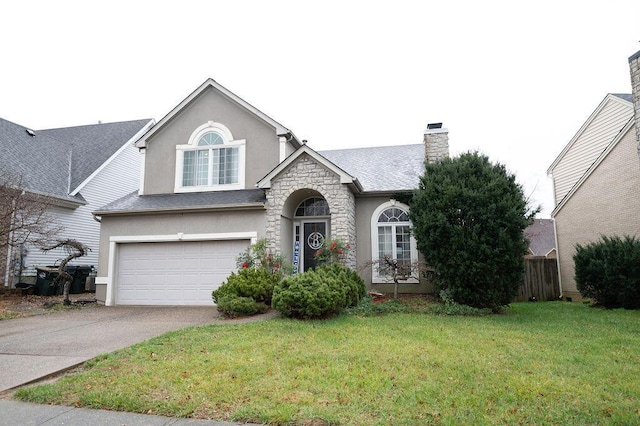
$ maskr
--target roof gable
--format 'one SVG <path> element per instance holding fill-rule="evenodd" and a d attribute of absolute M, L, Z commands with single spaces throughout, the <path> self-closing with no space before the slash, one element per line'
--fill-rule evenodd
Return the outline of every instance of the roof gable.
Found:
<path fill-rule="evenodd" d="M 135 143 L 138 148 L 145 148 L 147 143 L 153 135 L 161 129 L 185 108 L 186 108 L 208 89 L 212 87 L 249 112 L 274 128 L 277 136 L 290 136 L 292 142 L 296 148 L 302 145 L 291 131 L 244 100 L 218 83 L 214 79 L 209 78 L 175 107 Z"/>
<path fill-rule="evenodd" d="M 353 184 L 359 192 L 362 188 L 357 179 L 346 172 L 335 164 L 312 149 L 308 145 L 304 145 L 297 150 L 283 161 L 257 183 L 257 187 L 261 189 L 267 189 L 271 187 L 271 181 L 277 177 L 281 173 L 305 154 L 307 154 L 320 164 L 340 177 L 340 183 L 345 184 Z"/>
<path fill-rule="evenodd" d="M 634 122 L 631 118 L 612 142 L 606 147 L 600 155 L 586 171 L 561 201 L 560 201 L 550 214 L 553 217 L 563 208 L 573 195 L 591 175 L 595 170 L 626 135 L 630 131 L 634 129 Z"/>
<path fill-rule="evenodd" d="M 609 102 L 616 102 L 626 106 L 633 110 L 633 105 L 631 102 L 631 94 L 608 94 L 601 102 L 596 109 L 588 118 L 571 140 L 567 144 L 546 171 L 548 174 L 552 174 L 553 170 L 580 138 L 586 130 L 598 117 Z"/>

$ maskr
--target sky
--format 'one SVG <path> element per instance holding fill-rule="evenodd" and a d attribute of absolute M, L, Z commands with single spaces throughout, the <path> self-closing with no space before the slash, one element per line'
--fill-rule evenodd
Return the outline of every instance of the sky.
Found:
<path fill-rule="evenodd" d="M 515 174 L 531 204 L 543 206 L 539 217 L 548 217 L 554 205 L 552 184 L 546 170 L 607 93 L 631 93 L 628 57 L 640 50 L 640 1 L 446 1 L 241 1 L 109 1 L 11 1 L 0 8 L 0 117 L 33 129 L 51 128 L 148 118 L 159 120 L 208 78 L 212 78 L 307 141 L 315 150 L 421 143 L 427 123 L 440 122 L 448 129 L 451 155 L 477 150 Z"/>

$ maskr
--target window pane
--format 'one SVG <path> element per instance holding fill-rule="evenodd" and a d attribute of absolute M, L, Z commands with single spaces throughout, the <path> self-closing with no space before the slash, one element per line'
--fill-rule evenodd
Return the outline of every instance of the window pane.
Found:
<path fill-rule="evenodd" d="M 195 167 L 194 163 L 195 157 L 195 151 L 185 151 L 183 157 L 183 186 L 193 186 L 194 184 Z"/>
<path fill-rule="evenodd" d="M 196 178 L 196 185 L 208 185 L 209 158 L 209 150 L 201 150 L 197 152 Z"/>
<path fill-rule="evenodd" d="M 326 216 L 330 215 L 330 210 L 328 204 L 324 198 L 312 197 L 302 202 L 296 209 L 295 216 Z"/>
<path fill-rule="evenodd" d="M 404 210 L 397 208 L 393 207 L 385 210 L 379 215 L 378 221 L 383 223 L 388 222 L 408 222 L 409 220 L 408 214 Z"/>
<path fill-rule="evenodd" d="M 220 180 L 220 150 L 216 149 L 212 150 L 212 177 L 211 184 L 213 185 L 217 185 L 221 183 Z"/>
<path fill-rule="evenodd" d="M 223 144 L 224 140 L 220 134 L 213 132 L 206 134 L 202 136 L 198 142 L 198 146 L 206 146 Z"/>
<path fill-rule="evenodd" d="M 395 237 L 396 258 L 399 262 L 410 264 L 412 260 L 411 258 L 410 235 L 410 230 L 409 226 L 396 226 Z"/>
<path fill-rule="evenodd" d="M 393 247 L 392 228 L 389 226 L 379 226 L 378 229 L 378 255 L 379 259 L 383 259 L 386 256 L 393 257 Z"/>

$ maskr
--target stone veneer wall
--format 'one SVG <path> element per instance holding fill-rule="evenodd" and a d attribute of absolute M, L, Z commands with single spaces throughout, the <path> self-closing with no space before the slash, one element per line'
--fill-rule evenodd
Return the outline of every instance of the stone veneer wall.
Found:
<path fill-rule="evenodd" d="M 313 189 L 322 195 L 328 203 L 331 214 L 330 227 L 330 238 L 338 239 L 350 244 L 351 248 L 347 255 L 347 266 L 355 269 L 356 263 L 355 197 L 346 185 L 340 183 L 340 177 L 320 164 L 307 154 L 302 154 L 300 158 L 271 182 L 271 188 L 266 191 L 267 205 L 267 238 L 277 251 L 282 247 L 281 216 L 287 212 L 283 212 L 284 205 L 289 196 L 300 189 Z"/>
<path fill-rule="evenodd" d="M 426 163 L 434 163 L 448 157 L 449 155 L 448 132 L 446 129 L 429 130 L 429 129 L 424 132 L 425 156 Z"/>
<path fill-rule="evenodd" d="M 632 90 L 632 99 L 634 106 L 635 119 L 636 139 L 638 154 L 640 157 L 640 50 L 633 55 L 629 59 Z"/>

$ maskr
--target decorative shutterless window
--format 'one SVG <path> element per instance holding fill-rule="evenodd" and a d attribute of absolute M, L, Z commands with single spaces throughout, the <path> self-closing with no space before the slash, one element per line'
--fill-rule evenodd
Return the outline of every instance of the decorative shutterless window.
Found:
<path fill-rule="evenodd" d="M 327 201 L 323 198 L 317 197 L 313 197 L 307 199 L 298 205 L 295 214 L 296 217 L 314 216 L 330 216 L 330 210 Z"/>
<path fill-rule="evenodd" d="M 410 265 L 417 261 L 417 245 L 410 232 L 411 226 L 408 213 L 409 209 L 406 205 L 396 202 L 393 200 L 378 207 L 372 217 L 372 259 L 378 261 L 382 259 L 388 258 L 396 261 L 400 264 Z M 388 273 L 383 269 L 374 267 L 373 276 L 374 282 L 388 282 Z"/>
<path fill-rule="evenodd" d="M 191 136 L 188 145 L 177 145 L 176 166 L 176 192 L 187 192 L 244 189 L 245 147 L 245 140 L 234 140 L 228 128 L 221 124 L 212 122 L 208 122 L 195 130 Z"/>

